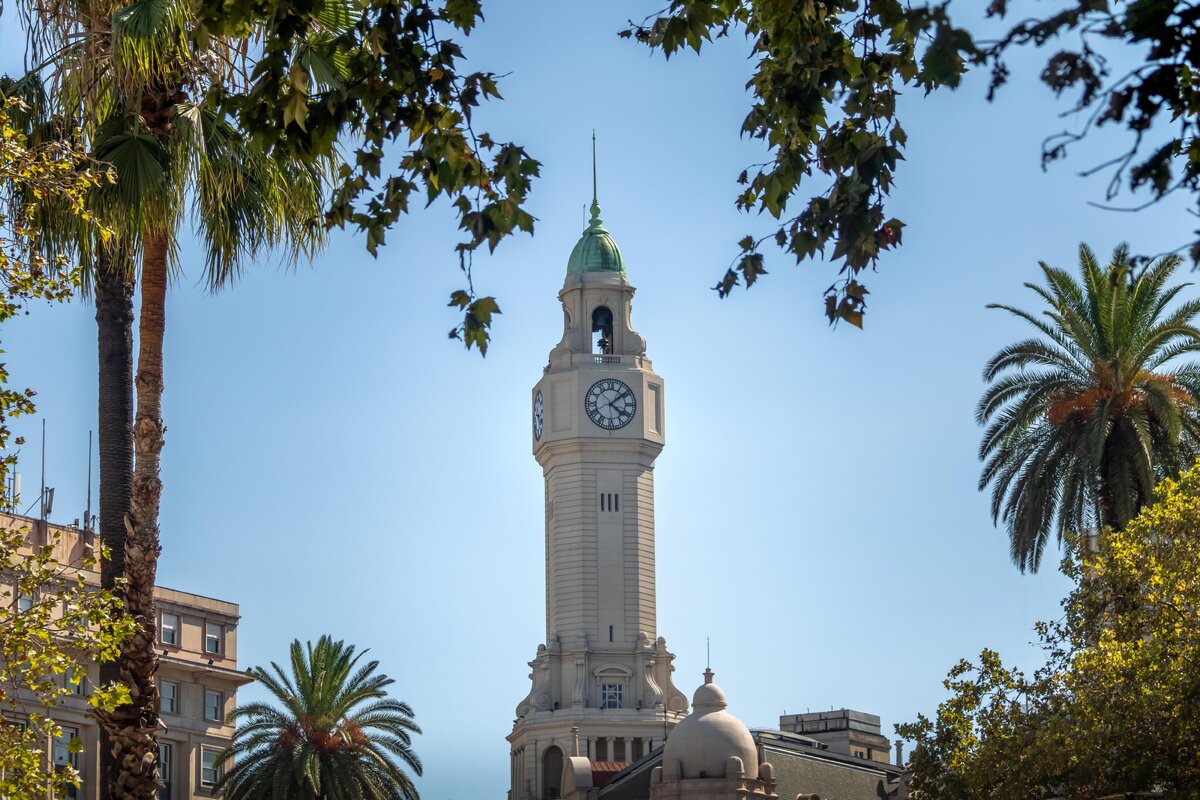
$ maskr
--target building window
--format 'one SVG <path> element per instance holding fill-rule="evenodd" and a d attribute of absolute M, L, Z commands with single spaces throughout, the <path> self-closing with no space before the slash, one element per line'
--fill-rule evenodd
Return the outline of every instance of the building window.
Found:
<path fill-rule="evenodd" d="M 623 685 L 620 683 L 605 683 L 601 685 L 601 709 L 618 709 L 622 708 Z"/>
<path fill-rule="evenodd" d="M 78 740 L 78 729 L 62 726 L 60 735 L 55 738 L 53 745 L 53 756 L 55 768 L 60 768 L 68 766 L 77 767 L 79 759 L 78 753 L 72 751 L 72 742 Z M 73 749 L 78 749 L 79 745 L 77 743 Z"/>
<path fill-rule="evenodd" d="M 21 592 L 18 596 L 17 601 L 17 609 L 18 613 L 23 613 L 31 610 L 35 601 L 35 596 Z"/>
<path fill-rule="evenodd" d="M 205 652 L 212 654 L 221 654 L 223 651 L 223 646 L 224 630 L 222 625 L 218 623 L 207 622 L 205 625 Z"/>
<path fill-rule="evenodd" d="M 218 757 L 219 751 L 213 748 L 205 747 L 201 746 L 201 785 L 205 787 L 213 787 L 220 779 L 222 770 L 218 761 Z"/>
<path fill-rule="evenodd" d="M 223 699 L 221 693 L 216 691 L 206 690 L 204 702 L 204 719 L 208 721 L 217 722 L 222 722 L 222 712 Z"/>
<path fill-rule="evenodd" d="M 158 748 L 159 763 L 158 768 L 159 777 L 162 784 L 158 794 L 159 800 L 171 800 L 173 755 L 172 745 L 167 743 L 159 743 Z"/>
<path fill-rule="evenodd" d="M 65 675 L 65 680 L 66 686 L 75 696 L 85 696 L 87 693 L 86 681 L 86 668 L 82 668 L 69 667 Z"/>
<path fill-rule="evenodd" d="M 178 646 L 179 642 L 179 616 L 174 614 L 162 613 L 160 621 L 159 638 L 161 643 L 171 645 Z"/>
<path fill-rule="evenodd" d="M 54 739 L 52 751 L 54 766 L 57 772 L 69 767 L 79 770 L 80 762 L 79 753 L 82 749 L 82 743 L 79 739 L 78 729 L 62 726 L 60 735 Z M 78 787 L 68 786 L 66 794 L 67 800 L 74 800 L 78 795 Z"/>
<path fill-rule="evenodd" d="M 177 683 L 169 681 L 160 681 L 160 707 L 162 712 L 167 713 L 178 713 L 178 700 L 179 688 Z"/>

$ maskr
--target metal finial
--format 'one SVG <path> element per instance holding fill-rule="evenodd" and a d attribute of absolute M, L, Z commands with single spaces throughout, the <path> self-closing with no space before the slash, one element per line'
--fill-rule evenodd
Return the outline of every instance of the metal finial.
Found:
<path fill-rule="evenodd" d="M 592 138 L 593 162 L 593 198 L 591 206 L 591 218 L 588 226 L 588 230 L 598 232 L 604 232 L 603 224 L 600 214 L 600 208 L 598 203 L 597 180 L 596 139 L 595 131 L 593 130 Z"/>

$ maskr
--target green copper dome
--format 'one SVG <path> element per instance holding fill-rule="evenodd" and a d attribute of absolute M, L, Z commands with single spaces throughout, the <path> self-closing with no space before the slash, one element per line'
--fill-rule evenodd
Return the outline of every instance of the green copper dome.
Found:
<path fill-rule="evenodd" d="M 617 245 L 603 225 L 598 204 L 594 198 L 591 208 L 591 219 L 588 227 L 571 252 L 568 262 L 567 274 L 579 274 L 589 272 L 614 272 L 622 274 L 626 272 L 623 257 Z"/>

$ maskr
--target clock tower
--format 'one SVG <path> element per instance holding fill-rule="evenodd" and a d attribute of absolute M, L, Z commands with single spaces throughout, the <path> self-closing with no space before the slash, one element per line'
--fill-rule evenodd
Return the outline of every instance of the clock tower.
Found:
<path fill-rule="evenodd" d="M 530 663 L 532 688 L 518 706 L 511 735 L 511 800 L 552 800 L 573 790 L 562 785 L 563 766 L 571 758 L 575 772 L 599 777 L 660 747 L 668 731 L 687 715 L 687 698 L 672 685 L 673 656 L 656 630 L 653 466 L 665 440 L 663 382 L 646 356 L 645 340 L 630 325 L 631 302 L 635 289 L 628 283 L 623 256 L 603 225 L 594 189 L 590 223 L 571 253 L 560 298 L 564 314 L 563 334 L 532 393 L 532 447 L 545 479 L 546 639 Z"/>

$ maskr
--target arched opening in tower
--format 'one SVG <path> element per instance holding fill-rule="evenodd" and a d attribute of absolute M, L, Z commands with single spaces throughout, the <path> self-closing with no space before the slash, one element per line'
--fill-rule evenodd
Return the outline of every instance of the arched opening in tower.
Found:
<path fill-rule="evenodd" d="M 596 354 L 611 354 L 613 350 L 613 315 L 610 309 L 605 306 L 599 306 L 592 312 L 592 331 L 593 343 L 592 352 Z"/>
<path fill-rule="evenodd" d="M 557 746 L 551 746 L 543 753 L 543 797 L 548 799 L 561 798 L 561 783 L 563 767 L 563 753 Z"/>

